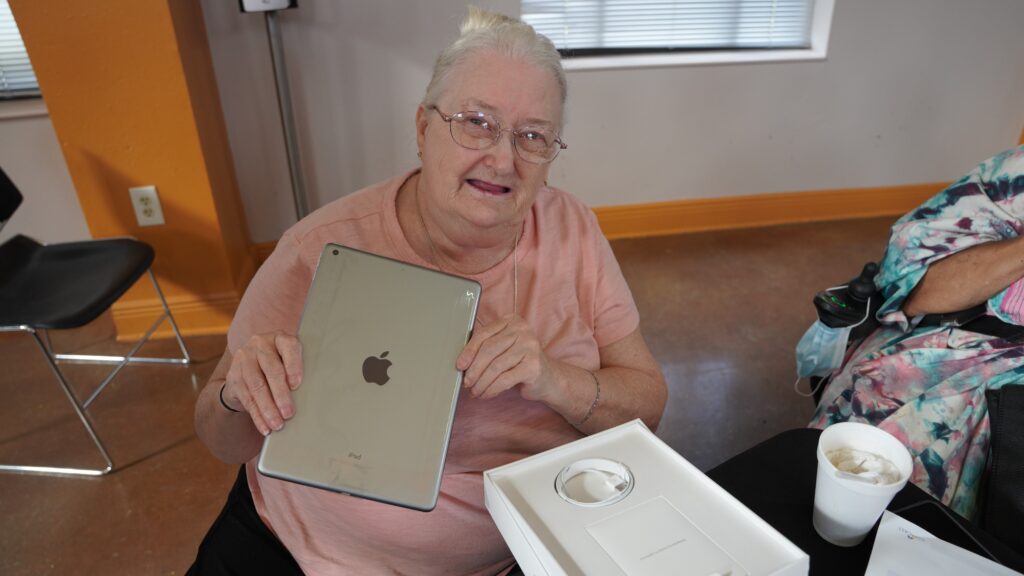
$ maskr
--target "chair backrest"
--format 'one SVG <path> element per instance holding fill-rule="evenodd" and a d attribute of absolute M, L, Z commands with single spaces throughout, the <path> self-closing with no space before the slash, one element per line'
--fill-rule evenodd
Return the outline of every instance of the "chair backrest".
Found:
<path fill-rule="evenodd" d="M 22 195 L 14 184 L 0 167 L 0 230 L 3 226 L 19 206 L 23 199 Z"/>

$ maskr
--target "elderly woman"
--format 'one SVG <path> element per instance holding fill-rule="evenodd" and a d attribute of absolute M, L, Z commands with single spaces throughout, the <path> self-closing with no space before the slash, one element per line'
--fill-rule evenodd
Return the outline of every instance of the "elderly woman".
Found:
<path fill-rule="evenodd" d="M 246 464 L 226 507 L 201 546 L 193 572 L 343 574 L 504 574 L 514 562 L 483 504 L 482 471 L 555 447 L 638 417 L 654 429 L 666 402 L 666 384 L 640 333 L 636 307 L 616 261 L 591 212 L 578 199 L 546 184 L 549 166 L 565 145 L 561 139 L 566 83 L 559 56 L 550 41 L 517 20 L 471 9 L 459 38 L 441 54 L 414 121 L 422 167 L 347 196 L 321 208 L 288 230 L 249 286 L 230 329 L 227 350 L 197 402 L 196 421 L 199 436 L 220 460 Z M 300 344 L 294 336 L 318 255 L 329 241 L 474 279 L 483 286 L 478 327 L 456 362 L 464 377 L 437 507 L 427 514 L 259 476 L 254 466 L 264 436 L 282 428 L 296 414 L 290 392 L 302 384 Z"/>
<path fill-rule="evenodd" d="M 912 481 L 969 519 L 976 515 L 978 489 L 988 451 L 989 423 L 984 391 L 1024 380 L 1024 258 L 1024 146 L 997 155 L 896 222 L 876 283 L 884 301 L 877 315 L 883 324 L 854 350 L 826 388 L 811 425 L 819 427 L 846 420 L 865 422 L 889 431 L 906 444 L 915 460 Z M 964 310 L 974 311 L 968 314 L 952 314 Z M 981 318 L 964 324 L 973 315 Z"/>

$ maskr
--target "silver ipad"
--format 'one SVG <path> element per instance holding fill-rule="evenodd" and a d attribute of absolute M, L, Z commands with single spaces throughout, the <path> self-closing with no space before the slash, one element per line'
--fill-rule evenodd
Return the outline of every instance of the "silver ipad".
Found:
<path fill-rule="evenodd" d="M 327 244 L 322 253 L 307 298 L 298 333 L 303 349 L 303 383 L 294 393 L 296 412 L 283 429 L 267 436 L 256 468 L 267 476 L 424 511 L 435 508 L 462 378 L 455 363 L 471 332 L 481 292 L 479 283 L 335 244 Z"/>

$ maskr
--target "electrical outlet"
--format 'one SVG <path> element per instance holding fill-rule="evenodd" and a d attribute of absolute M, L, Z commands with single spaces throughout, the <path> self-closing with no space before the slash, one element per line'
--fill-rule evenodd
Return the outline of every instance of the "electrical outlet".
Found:
<path fill-rule="evenodd" d="M 152 226 L 165 224 L 165 222 L 157 191 L 155 186 L 145 186 L 128 188 L 137 220 L 140 226 Z"/>

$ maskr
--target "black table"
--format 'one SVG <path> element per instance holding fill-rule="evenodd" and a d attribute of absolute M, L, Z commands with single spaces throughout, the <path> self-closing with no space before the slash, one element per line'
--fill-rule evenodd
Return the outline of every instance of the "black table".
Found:
<path fill-rule="evenodd" d="M 864 575 L 872 550 L 877 524 L 859 546 L 845 548 L 830 544 L 818 535 L 811 524 L 817 463 L 816 450 L 820 429 L 797 429 L 782 433 L 742 453 L 711 470 L 706 474 L 810 556 L 810 574 L 835 575 Z M 983 556 L 989 557 L 963 530 L 972 535 L 1003 564 L 1024 573 L 1024 558 L 988 534 L 958 516 L 918 487 L 908 483 L 894 498 L 888 509 L 942 539 Z"/>

